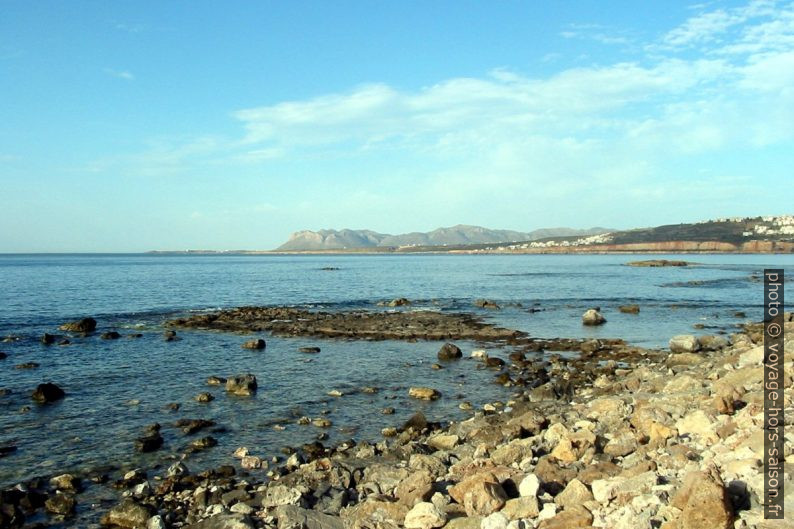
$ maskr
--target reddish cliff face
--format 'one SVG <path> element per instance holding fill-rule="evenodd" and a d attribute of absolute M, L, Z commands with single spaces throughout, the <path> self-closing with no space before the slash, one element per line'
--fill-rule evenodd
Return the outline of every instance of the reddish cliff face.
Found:
<path fill-rule="evenodd" d="M 794 253 L 794 243 L 790 242 L 774 241 L 749 241 L 742 244 L 742 251 L 749 253 Z"/>
<path fill-rule="evenodd" d="M 609 251 L 630 251 L 669 252 L 671 253 L 684 252 L 731 252 L 740 251 L 736 245 L 730 243 L 715 241 L 663 241 L 665 242 L 620 244 L 610 245 L 597 245 L 590 248 L 603 248 Z"/>

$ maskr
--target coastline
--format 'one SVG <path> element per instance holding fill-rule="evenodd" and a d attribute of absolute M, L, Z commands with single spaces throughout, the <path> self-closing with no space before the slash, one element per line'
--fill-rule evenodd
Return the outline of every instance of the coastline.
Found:
<path fill-rule="evenodd" d="M 758 503 L 760 481 L 758 436 L 763 400 L 760 384 L 761 353 L 758 327 L 750 325 L 727 341 L 712 337 L 673 345 L 677 352 L 644 349 L 596 340 L 576 343 L 571 355 L 553 355 L 548 362 L 534 362 L 519 354 L 511 355 L 505 382 L 513 392 L 509 401 L 490 403 L 468 420 L 450 424 L 430 424 L 419 414 L 400 427 L 384 421 L 383 442 L 349 442 L 327 448 L 318 443 L 297 447 L 287 460 L 274 466 L 256 456 L 256 446 L 238 451 L 240 470 L 232 464 L 194 475 L 179 461 L 169 468 L 129 471 L 114 483 L 125 499 L 105 512 L 105 522 L 124 527 L 250 528 L 255 527 L 404 528 L 535 527 L 550 529 L 569 527 L 642 527 L 652 522 L 665 529 L 730 527 L 737 516 L 748 527 L 761 527 Z M 52 511 L 70 500 L 80 501 L 80 477 L 55 476 L 47 493 L 36 492 L 33 486 L 3 493 L 3 501 L 22 512 L 26 505 L 38 505 Z M 790 389 L 794 340 L 786 341 L 786 387 Z M 710 517 L 698 525 L 698 511 L 704 503 L 710 507 Z M 694 482 L 709 495 L 692 500 Z M 794 322 L 786 324 L 787 335 L 794 336 Z"/>
<path fill-rule="evenodd" d="M 584 254 L 652 255 L 665 254 L 794 254 L 794 242 L 753 240 L 738 244 L 715 241 L 672 241 L 640 243 L 579 245 L 562 246 L 512 247 L 521 243 L 494 245 L 479 245 L 434 247 L 389 247 L 316 250 L 235 250 L 231 251 L 209 250 L 189 250 L 181 251 L 153 250 L 145 253 L 152 255 L 409 255 L 420 254 L 437 255 L 441 254 L 460 255 L 485 254 L 489 255 L 530 254 L 536 255 L 551 254 L 569 255 Z"/>

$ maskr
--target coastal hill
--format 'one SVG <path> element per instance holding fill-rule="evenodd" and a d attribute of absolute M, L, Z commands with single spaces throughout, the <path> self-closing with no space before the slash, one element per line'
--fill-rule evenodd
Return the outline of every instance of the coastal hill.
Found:
<path fill-rule="evenodd" d="M 754 253 L 794 253 L 794 215 L 722 218 L 687 224 L 677 224 L 627 230 L 582 237 L 553 237 L 532 241 L 473 246 L 458 250 L 470 252 L 563 253 L 654 252 L 731 252 Z"/>
<path fill-rule="evenodd" d="M 552 237 L 580 237 L 608 233 L 608 229 L 595 227 L 590 229 L 552 228 L 539 229 L 529 232 L 521 232 L 509 230 L 495 230 L 471 225 L 457 225 L 452 227 L 441 228 L 428 232 L 415 232 L 397 235 L 383 234 L 368 230 L 326 230 L 312 231 L 306 230 L 293 233 L 287 242 L 278 247 L 275 251 L 310 251 L 397 247 L 455 246 L 532 241 Z"/>

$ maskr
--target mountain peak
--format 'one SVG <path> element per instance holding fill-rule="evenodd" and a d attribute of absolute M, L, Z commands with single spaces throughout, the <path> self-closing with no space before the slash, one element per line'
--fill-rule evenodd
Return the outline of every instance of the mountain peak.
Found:
<path fill-rule="evenodd" d="M 582 230 L 567 228 L 555 228 L 535 230 L 531 232 L 523 232 L 508 230 L 495 230 L 479 226 L 459 224 L 451 227 L 441 227 L 429 232 L 416 232 L 397 235 L 384 234 L 368 230 L 336 229 L 324 229 L 316 231 L 303 230 L 293 233 L 287 242 L 278 247 L 276 251 L 302 251 L 335 250 L 386 247 L 415 246 L 436 246 L 470 244 L 483 244 L 508 242 L 529 241 L 546 237 L 559 236 L 594 235 L 611 231 L 601 228 L 594 228 Z"/>

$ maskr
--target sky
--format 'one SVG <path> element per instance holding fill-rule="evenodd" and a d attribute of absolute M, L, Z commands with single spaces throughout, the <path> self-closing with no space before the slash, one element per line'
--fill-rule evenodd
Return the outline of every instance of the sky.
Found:
<path fill-rule="evenodd" d="M 794 2 L 657 2 L 574 0 L 563 2 L 437 0 L 380 2 L 364 1 L 53 1 L 0 1 L 0 252 L 130 252 L 158 249 L 271 249 L 300 229 L 369 229 L 386 233 L 425 231 L 461 223 L 524 231 L 555 226 L 631 228 L 725 217 L 793 213 L 794 184 Z"/>

